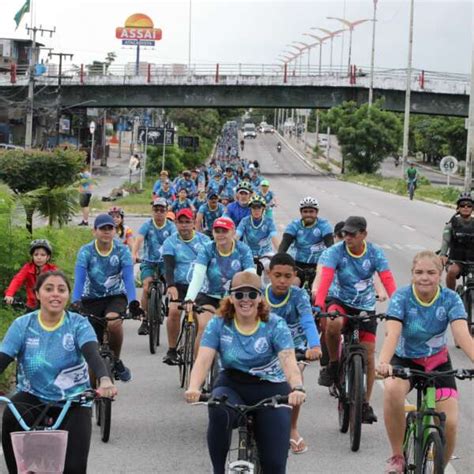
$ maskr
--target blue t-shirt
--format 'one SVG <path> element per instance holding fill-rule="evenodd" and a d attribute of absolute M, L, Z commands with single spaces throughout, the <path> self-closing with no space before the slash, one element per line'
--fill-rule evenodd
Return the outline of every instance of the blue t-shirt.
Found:
<path fill-rule="evenodd" d="M 97 338 L 94 330 L 88 320 L 78 314 L 70 312 L 65 312 L 63 323 L 56 329 L 45 328 L 39 321 L 37 310 L 13 320 L 0 346 L 0 351 L 17 360 L 17 390 L 30 393 L 45 401 L 60 401 L 80 393 L 90 388 L 90 384 L 87 364 L 81 352 L 82 345 L 92 341 L 97 342 Z"/>
<path fill-rule="evenodd" d="M 199 253 L 201 253 L 204 249 L 204 245 L 211 240 L 206 235 L 199 233 L 195 233 L 193 237 L 190 241 L 183 241 L 178 232 L 167 238 L 163 244 L 162 251 L 162 256 L 169 255 L 175 257 L 174 282 L 176 283 L 188 285 L 191 282 L 194 263 Z"/>
<path fill-rule="evenodd" d="M 376 295 L 374 288 L 373 277 L 375 271 L 379 273 L 389 269 L 388 262 L 382 249 L 375 245 L 369 242 L 366 243 L 366 248 L 362 255 L 358 256 L 351 255 L 347 250 L 345 242 L 339 242 L 326 250 L 322 255 L 319 261 L 319 265 L 335 269 L 335 277 L 329 291 L 329 296 L 337 299 L 349 306 L 357 309 L 369 311 L 375 309 Z"/>
<path fill-rule="evenodd" d="M 219 195 L 219 190 L 221 186 L 222 180 L 222 179 L 219 180 L 211 179 L 208 184 L 208 192 L 212 191 Z"/>
<path fill-rule="evenodd" d="M 441 351 L 447 345 L 447 332 L 448 324 L 458 319 L 467 319 L 466 312 L 461 299 L 457 293 L 449 289 L 440 287 L 439 296 L 429 305 L 421 304 L 415 296 L 412 286 L 408 285 L 397 290 L 391 297 L 387 315 L 402 322 L 403 326 L 396 350 L 398 356 L 404 358 L 418 358 L 431 356 Z"/>
<path fill-rule="evenodd" d="M 220 193 L 226 196 L 230 196 L 233 197 L 235 193 L 235 187 L 237 186 L 238 182 L 237 178 L 224 176 L 224 177 L 221 182 L 221 188 Z"/>
<path fill-rule="evenodd" d="M 149 263 L 155 263 L 162 262 L 161 248 L 165 240 L 170 236 L 176 232 L 175 224 L 167 220 L 166 221 L 161 228 L 157 226 L 153 219 L 148 219 L 140 228 L 138 233 L 144 237 L 144 248 L 142 260 Z"/>
<path fill-rule="evenodd" d="M 293 340 L 295 348 L 305 350 L 308 346 L 312 348 L 316 346 L 320 346 L 320 338 L 315 324 L 310 301 L 307 291 L 296 286 L 291 286 L 287 294 L 282 297 L 276 297 L 271 290 L 270 284 L 266 289 L 265 294 L 265 298 L 271 309 L 272 313 L 276 314 L 285 320 L 290 330 Z"/>
<path fill-rule="evenodd" d="M 124 267 L 133 265 L 129 247 L 114 239 L 111 251 L 106 254 L 99 253 L 97 249 L 95 240 L 81 247 L 78 253 L 77 258 L 76 265 L 85 268 L 86 272 L 86 280 L 81 298 L 101 298 L 109 296 L 126 294 L 126 291 L 122 273 Z"/>
<path fill-rule="evenodd" d="M 254 192 L 258 193 L 262 179 L 262 177 L 258 176 L 255 177 L 250 179 L 250 185 L 251 183 Z"/>
<path fill-rule="evenodd" d="M 205 196 L 203 199 L 201 199 L 197 196 L 192 202 L 195 209 L 198 210 L 199 210 L 201 206 L 206 204 L 207 202 L 207 200 Z"/>
<path fill-rule="evenodd" d="M 309 227 L 305 227 L 301 219 L 297 219 L 291 222 L 283 232 L 294 237 L 293 245 L 295 249 L 295 261 L 303 263 L 314 264 L 318 263 L 319 258 L 321 254 L 326 248 L 324 241 L 324 237 L 328 235 L 332 235 L 333 231 L 332 227 L 326 219 L 318 218 L 314 225 Z"/>
<path fill-rule="evenodd" d="M 234 223 L 236 227 L 237 227 L 242 219 L 247 216 L 251 213 L 250 207 L 246 206 L 246 207 L 241 206 L 238 201 L 234 201 L 229 204 L 226 209 L 225 216 L 230 218 Z"/>
<path fill-rule="evenodd" d="M 241 219 L 236 232 L 237 238 L 241 238 L 250 248 L 254 256 L 261 256 L 271 253 L 273 249 L 271 239 L 277 235 L 277 230 L 272 218 L 264 215 L 263 217 L 258 223 L 250 215 Z"/>
<path fill-rule="evenodd" d="M 192 202 L 189 198 L 187 198 L 183 201 L 178 200 L 180 199 L 176 199 L 171 205 L 171 210 L 175 213 L 176 213 L 182 209 L 188 208 L 189 209 L 193 209 Z"/>
<path fill-rule="evenodd" d="M 250 249 L 247 245 L 240 241 L 234 242 L 233 250 L 230 255 L 222 256 L 217 250 L 216 244 L 213 240 L 204 245 L 204 250 L 197 256 L 196 264 L 200 264 L 207 267 L 206 275 L 209 285 L 205 294 L 219 296 L 224 296 L 228 291 L 232 277 L 237 273 L 254 267 L 253 257 Z"/>
<path fill-rule="evenodd" d="M 274 314 L 270 314 L 268 322 L 260 322 L 257 330 L 252 335 L 245 335 L 238 331 L 233 320 L 226 323 L 223 318 L 215 316 L 210 320 L 205 329 L 201 342 L 201 346 L 211 348 L 217 351 L 220 357 L 222 369 L 235 369 L 271 382 L 282 382 L 286 380 L 278 358 L 279 351 L 295 348 L 288 327 L 283 319 Z"/>
<path fill-rule="evenodd" d="M 262 191 L 260 190 L 258 193 L 258 195 L 264 198 L 267 204 L 267 210 L 268 208 L 274 197 L 274 193 L 271 191 L 270 190 L 264 195 Z"/>
<path fill-rule="evenodd" d="M 198 208 L 198 213 L 202 214 L 203 218 L 203 228 L 206 230 L 211 230 L 214 222 L 217 218 L 222 216 L 225 212 L 225 208 L 223 204 L 219 203 L 217 204 L 217 208 L 212 211 L 207 203 Z"/>
<path fill-rule="evenodd" d="M 193 197 L 196 193 L 197 191 L 196 186 L 193 180 L 191 179 L 179 178 L 176 182 L 174 187 L 176 191 L 176 193 L 178 193 L 180 189 L 185 188 L 187 191 L 188 196 Z"/>
<path fill-rule="evenodd" d="M 170 189 L 167 191 L 163 190 L 165 189 L 160 188 L 155 194 L 159 197 L 165 198 L 169 206 L 173 204 L 175 196 L 172 190 Z"/>

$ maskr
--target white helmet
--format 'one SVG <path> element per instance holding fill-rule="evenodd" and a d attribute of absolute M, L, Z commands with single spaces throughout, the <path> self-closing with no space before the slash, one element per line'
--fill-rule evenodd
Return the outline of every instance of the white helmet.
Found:
<path fill-rule="evenodd" d="M 318 200 L 310 196 L 307 196 L 300 201 L 299 206 L 300 210 L 306 208 L 319 209 L 319 205 Z"/>

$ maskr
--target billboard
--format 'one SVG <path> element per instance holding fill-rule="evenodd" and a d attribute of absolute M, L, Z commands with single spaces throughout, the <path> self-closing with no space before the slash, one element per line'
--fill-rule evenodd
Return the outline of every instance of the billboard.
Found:
<path fill-rule="evenodd" d="M 138 127 L 138 142 L 144 144 L 145 142 L 149 145 L 163 145 L 163 138 L 165 129 L 161 127 Z M 174 145 L 174 128 L 168 129 L 167 127 L 166 132 L 166 145 Z"/>
<path fill-rule="evenodd" d="M 122 44 L 127 45 L 154 46 L 156 41 L 162 40 L 162 33 L 161 29 L 154 28 L 153 20 L 146 15 L 139 12 L 128 17 L 125 22 L 125 27 L 116 27 L 116 38 L 122 40 Z"/>

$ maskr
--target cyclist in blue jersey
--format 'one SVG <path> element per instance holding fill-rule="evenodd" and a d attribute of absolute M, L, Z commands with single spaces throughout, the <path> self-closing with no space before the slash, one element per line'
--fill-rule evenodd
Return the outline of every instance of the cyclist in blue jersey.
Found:
<path fill-rule="evenodd" d="M 85 314 L 90 314 L 102 318 L 114 317 L 125 311 L 128 303 L 136 300 L 136 294 L 132 258 L 128 247 L 115 239 L 116 232 L 114 219 L 109 214 L 99 214 L 94 221 L 94 230 L 95 240 L 81 247 L 77 256 L 75 270 L 75 281 L 72 299 L 73 303 L 80 305 Z M 131 372 L 120 359 L 120 355 L 123 342 L 122 320 L 116 320 L 108 323 L 110 346 L 116 357 L 115 373 L 124 382 L 131 380 Z M 102 340 L 103 326 L 97 323 L 93 325 L 100 341 Z"/>
<path fill-rule="evenodd" d="M 56 419 L 66 399 L 79 394 L 91 388 L 88 370 L 89 365 L 99 381 L 99 395 L 106 397 L 115 397 L 117 391 L 99 354 L 96 334 L 87 319 L 76 313 L 65 310 L 70 294 L 70 283 L 61 271 L 52 271 L 39 274 L 36 284 L 35 292 L 41 308 L 14 320 L 7 332 L 0 346 L 0 373 L 3 373 L 11 362 L 17 360 L 17 381 L 16 392 L 11 399 L 25 422 L 30 426 L 40 416 L 49 402 L 53 405 L 42 415 Z M 91 407 L 72 405 L 59 429 L 69 431 L 66 454 L 65 473 L 80 474 L 86 473 L 91 434 Z M 3 413 L 2 428 L 2 442 L 3 452 L 9 473 L 17 473 L 17 468 L 11 441 L 10 433 L 23 430 L 10 410 L 6 409 Z"/>
<path fill-rule="evenodd" d="M 159 197 L 158 193 L 162 186 L 165 181 L 169 181 L 169 178 L 168 171 L 164 170 L 163 169 L 160 173 L 160 177 L 159 179 L 155 181 L 152 192 L 153 194 L 153 198 Z"/>
<path fill-rule="evenodd" d="M 175 185 L 176 192 L 179 194 L 179 192 L 182 188 L 186 189 L 188 198 L 192 198 L 196 195 L 197 189 L 196 185 L 191 176 L 191 173 L 188 169 L 182 172 L 182 177 L 177 179 Z"/>
<path fill-rule="evenodd" d="M 198 194 L 194 199 L 192 202 L 193 206 L 196 211 L 197 212 L 201 206 L 206 204 L 207 202 L 207 195 L 205 189 L 200 189 L 202 190 L 199 190 Z"/>
<path fill-rule="evenodd" d="M 291 334 L 283 319 L 270 312 L 261 292 L 261 280 L 257 275 L 247 272 L 238 272 L 232 279 L 230 295 L 221 302 L 218 313 L 207 325 L 191 375 L 189 387 L 185 394 L 187 402 L 194 402 L 199 399 L 201 386 L 217 353 L 223 369 L 214 386 L 212 393 L 214 397 L 226 396 L 230 403 L 252 405 L 267 397 L 289 394 L 289 403 L 295 407 L 300 406 L 306 397 L 300 372 L 297 366 Z M 262 409 L 255 413 L 255 436 L 257 443 L 259 459 L 264 473 L 285 474 L 290 436 L 290 409 Z M 236 413 L 224 407 L 209 407 L 208 445 L 214 474 L 224 474 L 226 459 L 230 444 L 232 429 L 236 421 Z"/>
<path fill-rule="evenodd" d="M 382 249 L 366 240 L 367 236 L 367 223 L 364 217 L 358 216 L 350 216 L 346 220 L 342 231 L 344 235 L 344 242 L 340 242 L 327 249 L 322 255 L 319 263 L 321 267 L 321 279 L 315 301 L 315 305 L 330 312 L 335 310 L 343 314 L 358 314 L 362 311 L 373 314 L 375 309 L 376 295 L 374 284 L 374 274 L 377 272 L 389 296 L 395 291 L 396 287 L 394 279 Z M 329 356 L 329 364 L 326 368 L 321 369 L 318 384 L 329 387 L 335 382 L 338 369 L 339 347 L 342 329 L 346 322 L 342 316 L 334 319 L 324 319 L 321 323 Z M 377 421 L 377 417 L 369 403 L 375 378 L 375 342 L 377 323 L 374 319 L 362 324 L 360 334 L 361 344 L 367 349 L 367 388 L 363 405 L 362 422 L 370 424 Z M 329 292 L 329 301 L 325 300 Z"/>
<path fill-rule="evenodd" d="M 148 322 L 146 317 L 149 288 L 155 274 L 156 273 L 163 275 L 163 261 L 161 253 L 161 248 L 165 240 L 177 231 L 175 225 L 166 218 L 167 206 L 167 201 L 163 198 L 157 198 L 152 203 L 152 218 L 145 222 L 140 228 L 136 237 L 132 256 L 134 262 L 137 262 L 142 244 L 144 247 L 142 262 L 140 266 L 143 289 L 141 300 L 142 307 L 145 312 L 145 317 L 138 331 L 139 336 L 148 334 Z"/>
<path fill-rule="evenodd" d="M 317 263 L 323 250 L 331 246 L 334 242 L 332 226 L 327 220 L 319 217 L 319 202 L 314 198 L 308 196 L 301 200 L 299 204 L 301 219 L 297 219 L 291 222 L 285 230 L 277 253 L 286 253 L 292 243 L 296 251 L 295 258 L 296 264 L 298 268 L 297 274 L 301 287 L 307 279 L 310 288 L 311 287 L 315 276 Z M 315 271 L 310 275 L 304 274 L 307 269 Z"/>
<path fill-rule="evenodd" d="M 171 210 L 176 214 L 179 210 L 187 208 L 192 209 L 194 212 L 194 207 L 192 203 L 191 199 L 188 198 L 188 196 L 186 188 L 182 187 L 183 188 L 180 188 L 177 194 L 177 198 L 171 205 Z"/>
<path fill-rule="evenodd" d="M 157 192 L 153 194 L 154 198 L 158 198 L 160 197 L 166 199 L 168 205 L 172 205 L 172 204 L 176 198 L 176 196 L 172 188 L 171 187 L 171 183 L 169 179 L 165 179 L 162 183 L 162 184 L 160 188 Z"/>
<path fill-rule="evenodd" d="M 296 350 L 305 352 L 306 359 L 317 360 L 321 357 L 321 350 L 319 334 L 315 324 L 308 292 L 292 284 L 296 275 L 296 265 L 294 259 L 286 253 L 280 253 L 273 256 L 270 262 L 270 270 L 269 275 L 271 283 L 265 290 L 265 300 L 270 307 L 271 312 L 281 317 L 286 321 L 292 335 L 294 345 Z M 292 410 L 290 447 L 293 454 L 303 454 L 308 448 L 297 427 L 300 408 L 296 407 Z M 304 365 L 300 365 L 301 372 L 303 373 Z"/>
<path fill-rule="evenodd" d="M 196 342 L 198 347 L 201 336 L 207 323 L 214 313 L 222 298 L 228 293 L 231 280 L 234 274 L 240 271 L 248 271 L 255 272 L 254 262 L 250 248 L 242 242 L 235 240 L 235 226 L 232 220 L 221 216 L 213 222 L 213 233 L 214 241 L 206 244 L 203 251 L 199 253 L 194 266 L 192 278 L 185 299 L 188 303 L 187 310 L 192 310 L 192 305 L 188 302 L 194 302 L 198 305 L 204 307 L 206 311 L 197 315 L 198 327 Z"/>
<path fill-rule="evenodd" d="M 249 200 L 253 192 L 251 185 L 247 181 L 243 181 L 238 184 L 236 188 L 235 201 L 227 205 L 225 216 L 230 218 L 234 222 L 235 226 L 238 226 L 241 220 L 246 216 L 250 215 L 250 209 L 248 206 Z"/>
<path fill-rule="evenodd" d="M 474 363 L 474 344 L 467 325 L 465 308 L 459 295 L 449 289 L 440 287 L 443 266 L 438 256 L 430 251 L 423 251 L 414 256 L 412 268 L 412 284 L 398 289 L 392 296 L 387 313 L 384 344 L 380 353 L 377 372 L 384 376 L 391 375 L 393 366 L 410 368 L 427 372 L 453 370 L 447 347 L 447 331 L 449 325 L 457 344 Z M 412 386 L 409 381 L 398 378 L 387 378 L 385 382 L 384 399 L 384 420 L 393 455 L 387 461 L 385 473 L 406 473 L 402 446 L 404 438 L 405 422 L 405 399 Z M 455 447 L 458 413 L 458 395 L 454 376 L 435 378 L 436 396 L 436 411 L 446 414 L 445 431 L 446 435 L 445 464 L 450 460 Z"/>
<path fill-rule="evenodd" d="M 266 215 L 273 218 L 273 208 L 277 205 L 275 196 L 274 192 L 269 189 L 270 185 L 269 180 L 263 179 L 260 184 L 260 189 L 257 193 L 264 198 L 266 203 Z"/>
<path fill-rule="evenodd" d="M 207 195 L 207 203 L 201 206 L 198 210 L 196 217 L 196 231 L 205 233 L 208 236 L 212 238 L 212 226 L 215 220 L 223 215 L 225 211 L 224 205 L 218 202 L 218 194 L 213 191 L 209 191 Z"/>
<path fill-rule="evenodd" d="M 219 190 L 221 186 L 221 183 L 222 175 L 220 170 L 216 170 L 215 173 L 210 180 L 208 184 L 208 192 L 214 192 L 218 194 L 219 196 Z"/>
<path fill-rule="evenodd" d="M 211 240 L 205 235 L 194 231 L 194 218 L 191 209 L 182 209 L 177 213 L 175 222 L 178 232 L 167 238 L 163 244 L 162 251 L 164 261 L 165 277 L 167 288 L 167 294 L 171 300 L 177 300 L 184 301 L 193 272 L 194 264 L 199 254 L 204 251 L 204 246 Z M 180 328 L 180 311 L 177 303 L 169 303 L 169 309 L 167 321 L 167 331 L 169 348 L 163 362 L 173 366 L 178 362 L 176 346 Z"/>
<path fill-rule="evenodd" d="M 236 233 L 236 237 L 246 243 L 250 248 L 254 257 L 273 254 L 272 242 L 275 249 L 278 248 L 277 230 L 274 222 L 272 218 L 267 216 L 265 212 L 266 208 L 266 203 L 264 199 L 257 195 L 253 195 L 249 201 L 249 207 L 251 211 L 250 215 L 242 219 L 239 224 Z"/>
<path fill-rule="evenodd" d="M 235 188 L 238 186 L 238 181 L 234 174 L 234 169 L 230 166 L 225 167 L 225 174 L 220 186 L 219 190 L 219 194 L 223 194 L 227 196 L 234 196 L 235 192 Z"/>

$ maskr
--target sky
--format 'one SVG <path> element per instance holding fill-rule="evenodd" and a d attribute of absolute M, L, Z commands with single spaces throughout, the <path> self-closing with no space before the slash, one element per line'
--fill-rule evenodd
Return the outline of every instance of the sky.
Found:
<path fill-rule="evenodd" d="M 159 64 L 188 64 L 189 10 L 191 1 L 191 64 L 238 64 L 276 64 L 278 55 L 287 49 L 286 45 L 295 41 L 312 42 L 303 33 L 323 34 L 310 29 L 317 26 L 331 30 L 340 29 L 341 23 L 327 16 L 343 17 L 348 20 L 373 19 L 373 0 L 310 0 L 304 1 L 292 0 L 175 0 L 171 1 L 159 0 L 33 0 L 35 25 L 57 29 L 52 38 L 46 35 L 37 39 L 55 52 L 74 53 L 73 64 L 89 63 L 95 60 L 103 60 L 111 50 L 117 54 L 116 64 L 135 62 L 136 48 L 123 46 L 115 36 L 115 27 L 123 27 L 127 17 L 135 13 L 144 13 L 151 17 L 155 27 L 162 29 L 162 40 L 157 42 L 155 47 L 142 49 L 141 60 Z M 415 0 L 413 50 L 413 67 L 425 70 L 458 73 L 470 73 L 473 47 L 473 2 L 469 0 Z M 385 68 L 406 68 L 408 55 L 409 0 L 378 0 L 375 49 L 375 66 Z M 31 25 L 31 16 L 27 13 L 16 32 L 13 17 L 25 0 L 0 0 L 0 37 L 27 38 L 25 24 Z M 372 22 L 367 22 L 354 28 L 352 46 L 352 64 L 369 68 L 372 36 Z M 345 34 L 343 51 L 341 38 L 334 39 L 333 64 L 347 64 L 349 38 Z M 323 65 L 329 65 L 329 41 L 323 48 Z M 318 53 L 314 49 L 311 63 L 316 63 Z"/>

